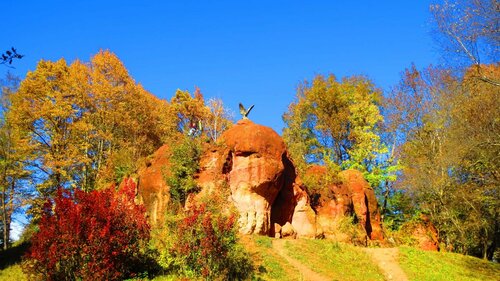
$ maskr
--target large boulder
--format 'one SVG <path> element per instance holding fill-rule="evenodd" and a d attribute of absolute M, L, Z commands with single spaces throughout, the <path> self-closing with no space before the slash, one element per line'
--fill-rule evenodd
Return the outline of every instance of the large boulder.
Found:
<path fill-rule="evenodd" d="M 293 221 L 295 215 L 298 211 L 296 207 L 302 196 L 307 196 L 299 184 L 294 167 L 288 156 L 285 145 L 282 139 L 275 131 L 268 127 L 256 124 L 247 119 L 239 121 L 222 135 L 221 139 L 227 151 L 221 157 L 226 160 L 223 166 L 227 175 L 227 181 L 231 191 L 231 198 L 239 213 L 240 232 L 246 234 L 254 233 L 259 234 L 274 235 L 273 223 L 277 223 L 282 226 Z M 308 229 L 302 232 L 300 228 L 295 230 L 299 235 L 307 236 L 315 230 Z M 314 229 L 314 221 L 300 223 Z M 296 216 L 302 220 L 307 220 L 300 215 Z M 300 207 L 302 212 L 307 207 Z"/>

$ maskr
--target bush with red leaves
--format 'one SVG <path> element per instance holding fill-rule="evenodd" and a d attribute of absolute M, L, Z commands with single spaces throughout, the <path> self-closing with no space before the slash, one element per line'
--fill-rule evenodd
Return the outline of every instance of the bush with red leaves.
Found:
<path fill-rule="evenodd" d="M 31 241 L 32 245 L 25 258 L 23 269 L 31 279 L 58 280 L 121 280 L 128 277 L 133 277 L 139 272 L 144 261 L 143 249 L 150 237 L 150 228 L 146 220 L 144 207 L 134 203 L 135 191 L 135 183 L 129 179 L 123 187 L 117 193 L 113 187 L 99 191 L 85 192 L 77 189 L 72 193 L 67 190 L 59 189 L 55 199 L 46 203 L 44 207 L 44 214 L 39 225 L 39 231 L 33 237 Z"/>
<path fill-rule="evenodd" d="M 206 205 L 203 204 L 199 206 L 193 206 L 185 218 L 175 224 L 176 230 L 174 234 L 175 240 L 169 251 L 176 264 L 181 267 L 179 269 L 181 275 L 196 277 L 202 276 L 205 279 L 243 280 L 249 277 L 253 269 L 252 264 L 245 250 L 241 246 L 237 244 L 237 236 L 235 226 L 235 215 L 227 216 L 207 210 Z"/>

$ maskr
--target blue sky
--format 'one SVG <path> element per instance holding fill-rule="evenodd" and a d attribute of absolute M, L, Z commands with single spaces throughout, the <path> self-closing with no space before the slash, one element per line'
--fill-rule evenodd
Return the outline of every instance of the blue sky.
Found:
<path fill-rule="evenodd" d="M 3 0 L 2 6 L 3 33 L 0 40 L 0 50 L 14 46 L 26 57 L 16 62 L 16 68 L 9 71 L 22 77 L 30 70 L 34 70 L 39 59 L 56 60 L 63 57 L 69 62 L 78 58 L 85 61 L 101 49 L 108 49 L 117 54 L 136 81 L 160 98 L 170 99 L 177 88 L 193 92 L 195 86 L 200 87 L 206 98 L 219 96 L 232 111 L 237 112 L 237 105 L 240 101 L 247 105 L 256 104 L 250 118 L 258 123 L 270 126 L 280 134 L 283 126 L 281 117 L 294 97 L 297 84 L 318 74 L 334 73 L 338 77 L 357 74 L 366 75 L 382 89 L 387 90 L 398 82 L 401 72 L 413 62 L 420 67 L 436 62 L 438 55 L 431 36 L 429 5 L 430 1 L 171 1 L 37 1 Z M 2 67 L 0 75 L 8 70 Z"/>

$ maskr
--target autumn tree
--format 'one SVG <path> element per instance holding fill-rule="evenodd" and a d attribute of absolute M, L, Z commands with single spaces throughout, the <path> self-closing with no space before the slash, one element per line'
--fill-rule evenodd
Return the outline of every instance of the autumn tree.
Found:
<path fill-rule="evenodd" d="M 160 146 L 175 129 L 175 117 L 166 102 L 158 99 L 146 91 L 131 78 L 123 64 L 115 55 L 108 51 L 101 51 L 86 64 L 76 61 L 69 65 L 62 59 L 56 62 L 40 61 L 34 72 L 29 72 L 17 91 L 10 99 L 12 105 L 7 115 L 12 122 L 12 126 L 22 133 L 20 137 L 29 150 L 36 154 L 29 164 L 31 169 L 35 170 L 38 177 L 36 183 L 39 196 L 32 206 L 32 210 L 41 210 L 41 203 L 55 194 L 56 187 L 79 188 L 89 191 L 119 181 L 136 170 L 142 158 L 147 156 Z"/>
<path fill-rule="evenodd" d="M 500 87 L 500 81 L 483 70 L 483 64 L 498 61 L 500 48 L 500 33 L 498 29 L 499 22 L 500 4 L 497 0 L 444 0 L 442 3 L 431 5 L 431 10 L 436 30 L 436 38 L 440 44 L 448 61 L 454 65 L 458 65 L 465 69 L 472 64 L 473 68 L 469 68 L 468 75 L 475 75 L 484 82 Z"/>
<path fill-rule="evenodd" d="M 453 153 L 459 157 L 453 168 L 453 178 L 457 192 L 457 200 L 463 215 L 467 218 L 462 227 L 465 232 L 465 241 L 458 241 L 465 245 L 467 253 L 477 255 L 491 260 L 500 245 L 500 143 L 500 127 L 498 123 L 500 119 L 500 99 L 498 99 L 500 88 L 477 76 L 476 68 L 469 68 L 461 84 L 462 92 L 454 97 L 453 108 L 450 125 L 450 145 L 453 149 Z M 484 74 L 493 79 L 500 81 L 500 63 L 492 65 L 481 65 Z"/>
<path fill-rule="evenodd" d="M 95 185 L 104 186 L 133 172 L 137 167 L 137 160 L 150 154 L 161 145 L 174 130 L 174 117 L 165 101 L 161 101 L 148 92 L 140 85 L 135 83 L 118 57 L 110 52 L 106 51 L 97 54 L 91 60 L 89 73 L 91 85 L 88 97 L 90 98 L 89 111 L 86 117 L 86 121 L 91 127 L 87 134 L 85 143 L 90 144 L 88 156 L 89 160 L 86 169 L 86 185 Z"/>
<path fill-rule="evenodd" d="M 440 237 L 449 249 L 468 254 L 479 255 L 490 259 L 498 246 L 498 193 L 498 150 L 495 139 L 500 135 L 500 131 L 494 120 L 498 120 L 498 101 L 495 97 L 498 93 L 497 87 L 475 75 L 475 69 L 471 68 L 464 79 L 454 77 L 449 70 L 430 68 L 420 71 L 413 67 L 404 73 L 402 81 L 393 93 L 389 101 L 394 110 L 390 119 L 398 139 L 398 150 L 403 172 L 397 184 L 411 198 L 413 210 L 427 213 L 439 231 Z M 498 65 L 481 66 L 491 77 L 498 78 Z"/>
<path fill-rule="evenodd" d="M 179 132 L 183 132 L 184 134 L 188 134 L 191 129 L 198 130 L 202 130 L 204 121 L 207 119 L 210 113 L 210 109 L 206 106 L 203 95 L 200 89 L 196 87 L 194 94 L 192 95 L 187 91 L 177 90 L 175 94 L 171 100 L 171 104 L 175 113 L 177 116 L 177 127 Z"/>
<path fill-rule="evenodd" d="M 176 116 L 176 120 L 177 130 L 185 135 L 195 134 L 215 142 L 222 133 L 232 125 L 232 118 L 231 114 L 224 106 L 222 100 L 213 98 L 208 100 L 208 103 L 205 102 L 203 95 L 200 89 L 196 87 L 195 91 L 192 96 L 188 91 L 177 90 L 170 103 L 171 109 Z"/>
<path fill-rule="evenodd" d="M 381 93 L 369 80 L 363 77 L 347 77 L 338 82 L 334 75 L 324 76 L 318 75 L 310 82 L 306 82 L 300 85 L 297 90 L 296 101 L 290 104 L 288 111 L 283 116 L 286 126 L 283 132 L 283 136 L 294 161 L 302 172 L 312 163 L 319 163 L 335 170 L 353 168 L 361 170 L 373 186 L 378 186 L 384 177 L 388 175 L 380 166 L 379 156 L 388 151 L 380 139 L 380 125 L 383 120 L 379 107 Z"/>
<path fill-rule="evenodd" d="M 57 62 L 40 61 L 36 71 L 28 73 L 26 79 L 22 81 L 18 91 L 11 96 L 12 105 L 7 116 L 12 122 L 12 126 L 24 134 L 20 137 L 31 151 L 35 153 L 35 157 L 31 163 L 32 167 L 38 168 L 37 173 L 42 179 L 38 188 L 41 200 L 45 201 L 55 190 L 59 186 L 70 186 L 75 184 L 75 178 L 84 159 L 80 153 L 78 144 L 82 135 L 83 121 L 81 111 L 83 106 L 81 97 L 85 94 L 78 86 L 86 83 L 73 76 L 73 72 L 79 68 L 80 64 L 76 63 L 70 68 L 63 59 Z"/>
<path fill-rule="evenodd" d="M 216 142 L 222 133 L 226 130 L 232 125 L 232 121 L 233 117 L 231 112 L 225 107 L 221 99 L 216 98 L 212 98 L 208 100 L 209 113 L 204 125 L 204 130 L 209 138 L 214 142 Z"/>
<path fill-rule="evenodd" d="M 0 188 L 1 196 L 0 201 L 1 228 L 0 233 L 2 233 L 0 239 L 3 249 L 9 248 L 10 230 L 13 216 L 19 208 L 23 206 L 27 198 L 27 191 L 24 187 L 23 181 L 29 180 L 30 173 L 26 168 L 24 163 L 30 156 L 28 151 L 21 149 L 27 145 L 21 145 L 21 141 L 19 138 L 19 134 L 12 126 L 4 114 L 10 109 L 9 99 L 10 95 L 18 88 L 19 79 L 8 73 L 6 79 L 2 81 L 1 95 L 0 100 Z"/>

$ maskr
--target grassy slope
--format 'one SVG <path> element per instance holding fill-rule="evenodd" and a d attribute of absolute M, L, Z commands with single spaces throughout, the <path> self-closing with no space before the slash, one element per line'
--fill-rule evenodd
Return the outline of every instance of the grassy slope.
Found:
<path fill-rule="evenodd" d="M 15 264 L 7 267 L 1 270 L 0 271 L 0 280 L 11 280 L 22 281 L 27 280 L 26 276 L 22 271 L 21 267 L 19 264 Z"/>
<path fill-rule="evenodd" d="M 476 258 L 453 253 L 431 252 L 427 252 L 407 247 L 400 247 L 400 258 L 399 263 L 408 276 L 410 280 L 424 280 L 428 281 L 439 280 L 461 280 L 465 281 L 480 280 L 500 280 L 500 264 L 486 261 Z"/>
<path fill-rule="evenodd" d="M 347 280 L 351 281 L 360 280 L 384 280 L 384 277 L 372 260 L 362 249 L 349 245 L 326 240 L 292 240 L 286 242 L 286 247 L 292 257 L 300 261 L 306 265 L 310 265 L 311 269 L 333 280 Z"/>
<path fill-rule="evenodd" d="M 315 271 L 334 280 L 383 280 L 382 275 L 376 266 L 361 248 L 325 240 L 289 240 L 285 245 L 288 255 L 298 260 Z M 426 252 L 407 247 L 401 247 L 399 261 L 401 266 L 406 273 L 410 280 L 462 280 L 466 281 L 473 280 L 500 280 L 500 264 L 494 263 L 471 257 L 452 253 L 446 253 Z M 272 246 L 271 238 L 259 236 L 244 236 L 242 241 L 255 263 L 256 272 L 253 280 L 296 280 L 300 279 L 300 273 L 283 258 L 276 253 Z M 19 263 L 19 258 L 17 248 L 7 252 L 0 251 L 0 280 L 27 280 L 22 272 Z M 174 280 L 178 278 L 163 276 L 154 280 Z"/>
<path fill-rule="evenodd" d="M 5 251 L 0 250 L 0 280 L 16 280 L 22 281 L 27 279 L 21 269 L 20 262 L 21 264 L 21 258 L 24 253 L 28 248 L 27 244 L 20 244 L 22 245 L 17 245 Z"/>
<path fill-rule="evenodd" d="M 300 280 L 300 273 L 294 268 L 284 259 L 276 253 L 272 247 L 272 242 L 271 238 L 262 236 L 249 236 L 245 237 L 242 237 L 241 241 L 249 252 L 255 265 L 255 273 L 254 280 Z"/>

